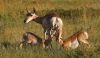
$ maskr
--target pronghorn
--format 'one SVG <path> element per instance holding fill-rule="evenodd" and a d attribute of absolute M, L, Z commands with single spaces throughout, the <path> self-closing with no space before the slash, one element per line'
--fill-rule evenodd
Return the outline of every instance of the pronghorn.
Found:
<path fill-rule="evenodd" d="M 29 44 L 32 46 L 39 45 L 37 46 L 42 46 L 43 44 L 43 40 L 42 42 L 43 39 L 33 33 L 29 32 L 25 32 L 23 35 L 22 40 L 20 44 L 20 47 L 21 49 L 24 45 Z M 47 38 L 44 42 L 45 46 L 44 48 L 51 48 L 51 41 L 48 39 Z"/>
<path fill-rule="evenodd" d="M 89 46 L 90 46 L 87 40 L 88 38 L 88 33 L 84 31 L 78 31 L 78 32 L 69 37 L 69 38 L 61 40 L 60 42 L 60 46 L 61 44 L 63 48 L 69 48 L 69 47 L 73 49 L 77 48 L 79 46 L 79 42 L 81 42 L 88 45 Z"/>
<path fill-rule="evenodd" d="M 63 37 L 61 37 L 62 33 L 62 29 L 63 23 L 61 19 L 62 18 L 60 18 L 56 15 L 53 13 L 49 13 L 44 16 L 39 16 L 35 14 L 35 10 L 34 8 L 34 13 L 28 11 L 27 15 L 26 13 L 26 19 L 25 17 L 24 23 L 29 23 L 30 21 L 34 21 L 42 25 L 42 26 L 44 30 L 44 37 L 46 40 L 47 36 L 45 35 L 48 35 L 48 38 L 51 39 L 55 33 L 56 35 L 56 39 L 59 43 L 61 41 L 59 40 Z"/>

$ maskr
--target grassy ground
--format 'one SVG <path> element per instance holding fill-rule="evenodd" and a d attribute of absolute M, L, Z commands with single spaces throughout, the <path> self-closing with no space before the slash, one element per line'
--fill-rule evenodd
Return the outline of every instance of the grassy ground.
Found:
<path fill-rule="evenodd" d="M 11 0 L 0 0 L 0 58 L 99 58 L 100 56 L 100 22 L 100 1 L 98 0 L 64 0 L 48 0 L 50 1 L 44 0 L 35 0 L 37 1 L 31 0 Z M 52 43 L 53 45 L 53 49 L 49 50 L 46 50 L 39 47 L 30 47 L 23 49 L 19 49 L 18 47 L 20 40 L 21 42 L 22 34 L 25 32 L 29 31 L 34 33 L 38 35 L 43 38 L 43 31 L 42 27 L 38 24 L 34 22 L 30 22 L 29 24 L 24 24 L 23 22 L 26 12 L 26 8 L 32 11 L 33 7 L 37 8 L 36 9 L 36 13 L 41 16 L 44 15 L 49 12 L 54 12 L 59 15 L 62 19 L 64 23 L 63 32 L 63 39 L 68 37 L 82 28 L 88 32 L 89 34 L 89 41 L 92 46 L 93 47 L 87 48 L 87 46 L 83 44 L 82 44 L 76 49 L 74 50 L 70 49 L 64 50 L 63 48 L 59 49 L 58 48 L 57 44 L 54 39 Z"/>

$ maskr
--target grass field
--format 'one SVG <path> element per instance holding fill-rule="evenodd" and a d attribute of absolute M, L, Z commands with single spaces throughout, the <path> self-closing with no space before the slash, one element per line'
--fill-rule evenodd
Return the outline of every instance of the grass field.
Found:
<path fill-rule="evenodd" d="M 48 0 L 50 1 L 44 0 L 10 0 L 0 0 L 0 58 L 100 58 L 100 1 L 98 0 Z M 38 47 L 30 47 L 23 49 L 19 49 L 19 47 L 18 46 L 21 40 L 22 36 L 23 33 L 28 31 L 31 32 L 32 32 L 39 36 L 43 38 L 43 31 L 42 26 L 34 22 L 30 22 L 29 24 L 24 24 L 25 15 L 27 12 L 26 13 L 26 8 L 32 11 L 33 7 L 35 7 L 36 11 L 36 13 L 40 16 L 42 16 L 49 12 L 53 12 L 55 13 L 62 18 L 64 24 L 63 31 L 63 36 L 62 34 L 63 39 L 64 39 L 70 36 L 74 33 L 78 31 L 82 28 L 88 32 L 89 34 L 89 38 L 88 40 L 92 46 L 89 49 L 86 45 L 82 44 L 76 49 L 66 49 L 66 50 L 62 48 L 60 49 L 59 50 L 57 44 L 54 39 L 52 43 L 53 45 L 53 49 L 50 49 L 46 50 L 42 48 Z"/>

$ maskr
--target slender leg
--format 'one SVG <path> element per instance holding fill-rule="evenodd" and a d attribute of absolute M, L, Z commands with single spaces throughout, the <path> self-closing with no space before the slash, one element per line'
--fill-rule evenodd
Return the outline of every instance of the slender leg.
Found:
<path fill-rule="evenodd" d="M 44 49 L 45 47 L 45 43 L 47 32 L 44 28 L 44 39 L 42 39 L 42 43 L 44 43 L 42 45 Z"/>
<path fill-rule="evenodd" d="M 19 47 L 22 49 L 23 45 L 23 42 L 22 44 L 21 42 Z"/>
<path fill-rule="evenodd" d="M 47 31 L 45 29 L 44 34 L 44 39 L 46 39 Z"/>
<path fill-rule="evenodd" d="M 58 44 L 61 44 L 62 40 L 61 41 L 62 29 L 58 29 L 56 32 L 56 36 L 55 34 L 56 38 L 56 40 Z M 58 45 L 58 49 L 60 49 L 60 45 Z"/>
<path fill-rule="evenodd" d="M 62 28 L 58 29 L 58 40 L 60 43 L 60 41 L 62 37 L 62 29 L 60 29 Z"/>
<path fill-rule="evenodd" d="M 25 41 L 22 41 L 19 46 L 22 50 L 23 46 L 24 44 L 25 46 Z"/>
<path fill-rule="evenodd" d="M 45 48 L 45 39 L 42 39 L 42 47 Z"/>
<path fill-rule="evenodd" d="M 51 35 L 51 39 L 56 33 L 56 30 L 55 29 Z"/>
<path fill-rule="evenodd" d="M 88 45 L 90 48 L 89 42 L 86 40 L 81 40 L 82 43 L 83 41 L 83 43 Z"/>

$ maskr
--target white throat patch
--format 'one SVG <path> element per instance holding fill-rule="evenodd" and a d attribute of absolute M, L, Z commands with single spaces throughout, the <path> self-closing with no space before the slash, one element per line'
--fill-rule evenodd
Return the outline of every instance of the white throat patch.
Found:
<path fill-rule="evenodd" d="M 28 17 L 27 21 L 25 22 L 28 23 L 33 20 L 33 17 Z"/>
<path fill-rule="evenodd" d="M 73 49 L 77 48 L 79 44 L 78 40 L 76 38 L 75 41 L 72 42 L 71 47 Z"/>

